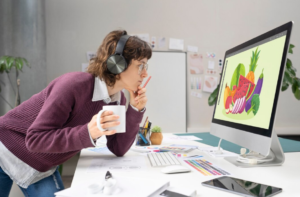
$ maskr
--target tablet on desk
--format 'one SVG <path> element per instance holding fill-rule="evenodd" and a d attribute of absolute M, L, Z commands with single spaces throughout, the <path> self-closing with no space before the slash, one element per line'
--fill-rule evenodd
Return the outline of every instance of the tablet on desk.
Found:
<path fill-rule="evenodd" d="M 244 180 L 226 176 L 225 176 L 217 178 L 202 183 L 203 186 L 205 186 L 221 190 L 248 197 L 270 197 L 282 192 L 282 189 L 280 188 L 275 187 L 271 186 Z"/>

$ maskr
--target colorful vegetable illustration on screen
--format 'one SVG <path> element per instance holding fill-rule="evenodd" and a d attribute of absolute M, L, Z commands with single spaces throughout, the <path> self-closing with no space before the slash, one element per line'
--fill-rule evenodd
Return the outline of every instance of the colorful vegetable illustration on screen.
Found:
<path fill-rule="evenodd" d="M 244 113 L 248 115 L 252 113 L 255 115 L 257 115 L 260 104 L 260 95 L 262 88 L 264 75 L 263 74 L 263 69 L 256 84 L 254 83 L 255 79 L 255 71 L 257 67 L 257 63 L 259 58 L 260 50 L 259 52 L 257 47 L 255 51 L 256 52 L 252 51 L 252 56 L 250 60 L 249 71 L 245 78 L 245 67 L 243 63 L 239 63 L 234 72 L 231 80 L 230 87 L 226 84 L 224 92 L 224 105 L 226 114 L 240 114 Z"/>

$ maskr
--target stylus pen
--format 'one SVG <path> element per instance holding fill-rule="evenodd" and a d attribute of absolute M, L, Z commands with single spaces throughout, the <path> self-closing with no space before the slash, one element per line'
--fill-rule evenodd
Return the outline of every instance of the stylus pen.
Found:
<path fill-rule="evenodd" d="M 143 87 L 144 89 L 151 78 L 151 76 L 149 76 L 149 77 L 145 83 Z"/>

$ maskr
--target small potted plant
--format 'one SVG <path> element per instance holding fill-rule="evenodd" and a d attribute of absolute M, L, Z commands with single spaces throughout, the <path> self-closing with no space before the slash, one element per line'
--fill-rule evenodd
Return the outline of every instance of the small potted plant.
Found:
<path fill-rule="evenodd" d="M 155 126 L 151 129 L 151 133 L 150 140 L 152 145 L 160 145 L 162 141 L 163 137 L 162 133 L 161 132 L 161 128 L 159 126 Z"/>

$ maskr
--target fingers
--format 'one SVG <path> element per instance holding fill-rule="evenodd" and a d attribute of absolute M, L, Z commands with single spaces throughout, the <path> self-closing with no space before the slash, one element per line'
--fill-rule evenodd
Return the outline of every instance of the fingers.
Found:
<path fill-rule="evenodd" d="M 137 90 L 138 95 L 145 94 L 146 92 L 146 88 L 138 87 L 138 92 Z"/>
<path fill-rule="evenodd" d="M 144 106 L 147 102 L 147 97 L 143 97 L 145 98 L 140 99 L 138 105 L 139 103 L 139 106 L 143 105 Z"/>
<path fill-rule="evenodd" d="M 145 100 L 145 98 L 147 102 L 147 98 L 145 93 L 144 93 L 135 98 L 135 102 L 138 103 Z"/>
<path fill-rule="evenodd" d="M 114 113 L 112 111 L 108 110 L 106 111 L 104 111 L 101 116 L 101 118 L 106 117 L 104 116 L 112 115 Z"/>
<path fill-rule="evenodd" d="M 120 117 L 117 115 L 107 115 L 109 116 L 102 117 L 100 120 L 100 122 L 101 124 L 107 122 L 111 121 L 115 121 L 119 119 Z"/>
<path fill-rule="evenodd" d="M 135 102 L 139 103 L 140 100 L 146 96 L 145 92 L 146 94 L 146 88 L 141 88 L 140 86 L 138 92 L 137 90 L 138 95 L 139 96 L 135 97 Z"/>
<path fill-rule="evenodd" d="M 141 102 L 145 97 L 146 99 L 146 95 L 144 94 L 142 95 L 141 95 L 135 98 L 135 100 L 137 103 Z"/>
<path fill-rule="evenodd" d="M 114 121 L 112 122 L 106 122 L 103 124 L 101 124 L 101 126 L 104 130 L 105 129 L 112 127 L 118 126 L 120 123 L 119 121 Z"/>

